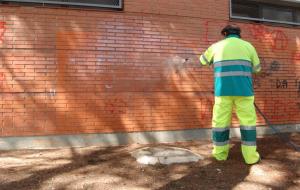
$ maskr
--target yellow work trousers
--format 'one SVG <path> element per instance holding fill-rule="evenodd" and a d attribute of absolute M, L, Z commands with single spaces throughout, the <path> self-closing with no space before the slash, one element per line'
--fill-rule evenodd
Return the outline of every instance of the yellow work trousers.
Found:
<path fill-rule="evenodd" d="M 215 102 L 213 110 L 213 116 L 212 123 L 213 127 L 212 131 L 213 149 L 212 155 L 218 160 L 227 160 L 229 152 L 229 135 L 232 115 L 232 111 L 235 109 L 238 118 L 240 123 L 241 140 L 242 142 L 241 149 L 244 159 L 247 164 L 253 164 L 259 161 L 260 157 L 257 151 L 256 142 L 256 113 L 254 105 L 254 96 L 220 96 L 215 98 Z"/>

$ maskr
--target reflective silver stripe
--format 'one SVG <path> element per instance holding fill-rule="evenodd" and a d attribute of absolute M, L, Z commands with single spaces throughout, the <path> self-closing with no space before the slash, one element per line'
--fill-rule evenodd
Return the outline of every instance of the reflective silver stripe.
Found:
<path fill-rule="evenodd" d="M 253 67 L 254 72 L 255 71 L 259 70 L 260 68 L 261 70 L 261 65 L 259 64 Z"/>
<path fill-rule="evenodd" d="M 214 62 L 214 67 L 230 66 L 236 66 L 240 65 L 250 67 L 252 67 L 251 62 L 247 61 L 239 60 L 234 60 L 232 61 L 222 61 L 215 63 Z"/>
<path fill-rule="evenodd" d="M 213 127 L 212 130 L 214 132 L 222 132 L 230 130 L 229 129 L 229 127 L 221 128 Z"/>
<path fill-rule="evenodd" d="M 216 146 L 223 146 L 229 144 L 229 141 L 219 142 L 213 141 L 213 144 Z"/>
<path fill-rule="evenodd" d="M 205 62 L 209 65 L 211 64 L 204 55 L 201 55 L 201 56 Z"/>
<path fill-rule="evenodd" d="M 240 126 L 240 129 L 243 130 L 256 130 L 256 126 Z"/>
<path fill-rule="evenodd" d="M 242 141 L 242 145 L 251 146 L 256 146 L 256 141 Z"/>
<path fill-rule="evenodd" d="M 249 72 L 237 71 L 232 71 L 228 72 L 219 72 L 215 73 L 215 77 L 219 77 L 234 76 L 244 76 L 251 77 L 252 75 L 253 74 Z"/>

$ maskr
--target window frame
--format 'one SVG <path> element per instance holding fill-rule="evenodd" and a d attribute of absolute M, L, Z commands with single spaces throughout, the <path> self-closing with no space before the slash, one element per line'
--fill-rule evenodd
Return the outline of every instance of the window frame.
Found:
<path fill-rule="evenodd" d="M 122 10 L 124 6 L 124 0 L 117 0 L 121 3 L 120 4 L 119 6 L 114 6 L 102 4 L 87 3 L 69 2 L 61 2 L 57 1 L 57 2 L 45 0 L 0 0 L 0 4 L 3 3 L 8 2 L 6 3 L 11 3 L 34 4 L 39 4 L 44 6 L 45 5 L 51 5 L 56 6 L 54 5 L 69 6 L 83 7 L 100 8 L 106 8 L 118 10 Z"/>
<path fill-rule="evenodd" d="M 236 19 L 252 21 L 261 22 L 266 22 L 276 24 L 284 24 L 296 26 L 300 26 L 300 21 L 298 24 L 296 21 L 296 14 L 295 14 L 298 10 L 300 13 L 300 8 L 296 8 L 291 6 L 285 5 L 283 7 L 279 5 L 270 3 L 260 2 L 255 2 L 251 3 L 247 2 L 243 4 L 253 4 L 257 3 L 258 5 L 258 14 L 260 18 L 256 18 L 240 16 L 234 16 L 233 13 L 233 0 L 230 0 L 230 19 Z M 267 19 L 261 18 L 263 17 L 262 13 L 264 5 L 265 6 L 271 7 L 275 9 L 285 8 L 283 9 L 290 9 L 292 13 L 294 22 L 283 21 L 277 20 Z"/>

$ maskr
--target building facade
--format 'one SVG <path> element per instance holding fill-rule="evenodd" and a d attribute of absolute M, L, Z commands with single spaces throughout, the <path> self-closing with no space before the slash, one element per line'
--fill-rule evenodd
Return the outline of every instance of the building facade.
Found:
<path fill-rule="evenodd" d="M 283 7 L 295 7 L 296 1 L 280 1 L 284 6 L 264 1 L 256 2 L 254 9 L 251 3 L 239 5 L 240 1 L 218 0 L 158 0 L 121 0 L 121 9 L 112 9 L 77 6 L 60 6 L 49 4 L 23 4 L 4 1 L 0 6 L 0 134 L 3 148 L 8 147 L 10 137 L 27 138 L 55 137 L 63 135 L 104 134 L 111 135 L 116 134 L 143 133 L 159 131 L 174 132 L 190 130 L 194 132 L 203 129 L 211 129 L 211 122 L 213 99 L 213 68 L 200 67 L 198 57 L 209 45 L 221 39 L 220 31 L 227 23 L 235 23 L 241 27 L 243 38 L 251 42 L 256 48 L 261 59 L 263 73 L 253 78 L 256 97 L 256 102 L 273 124 L 297 126 L 300 122 L 300 34 L 297 7 L 292 14 L 292 21 Z M 252 13 L 257 4 L 268 7 L 262 9 L 265 17 Z M 263 119 L 259 116 L 258 125 L 265 125 Z M 236 117 L 233 121 L 233 126 L 239 126 Z M 282 15 L 275 18 L 271 15 Z"/>

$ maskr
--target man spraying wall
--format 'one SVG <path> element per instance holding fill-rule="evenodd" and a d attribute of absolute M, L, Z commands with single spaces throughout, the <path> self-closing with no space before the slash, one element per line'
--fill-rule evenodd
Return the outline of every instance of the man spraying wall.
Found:
<path fill-rule="evenodd" d="M 244 159 L 247 164 L 254 164 L 260 161 L 260 156 L 257 151 L 256 140 L 256 113 L 254 103 L 254 95 L 252 81 L 252 73 L 256 73 L 261 70 L 260 63 L 256 50 L 250 43 L 241 39 L 241 29 L 235 25 L 227 25 L 220 33 L 226 38 L 211 45 L 200 57 L 201 64 L 205 65 L 209 65 L 213 64 L 214 68 L 214 80 L 215 102 L 213 110 L 212 127 L 213 150 L 212 153 L 217 160 L 227 160 L 229 152 L 229 134 L 231 122 L 232 110 L 235 109 L 240 123 L 241 138 L 242 142 L 241 148 Z"/>

